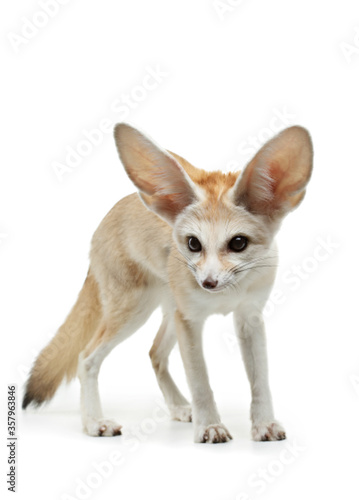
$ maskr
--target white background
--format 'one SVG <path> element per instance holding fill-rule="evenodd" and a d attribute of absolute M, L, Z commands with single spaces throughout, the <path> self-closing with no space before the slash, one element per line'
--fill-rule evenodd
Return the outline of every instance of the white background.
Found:
<path fill-rule="evenodd" d="M 18 383 L 18 403 L 32 359 L 52 336 L 72 306 L 86 276 L 90 237 L 102 218 L 117 200 L 134 190 L 118 159 L 111 133 L 106 133 L 75 168 L 59 177 L 54 170 L 54 162 L 65 163 L 67 148 L 78 148 L 85 132 L 98 128 L 105 118 L 113 123 L 125 119 L 145 131 L 163 145 L 204 169 L 242 168 L 250 157 L 244 153 L 253 137 L 259 143 L 286 125 L 301 124 L 311 131 L 315 150 L 314 172 L 304 204 L 285 221 L 278 239 L 281 259 L 276 286 L 278 303 L 270 302 L 267 312 L 270 376 L 276 414 L 287 430 L 287 442 L 255 443 L 250 440 L 249 389 L 229 317 L 211 317 L 205 329 L 205 350 L 212 385 L 223 420 L 235 437 L 231 443 L 216 446 L 193 444 L 192 425 L 169 421 L 158 407 L 162 399 L 147 355 L 160 321 L 159 310 L 133 338 L 117 348 L 104 363 L 99 382 L 105 414 L 120 419 L 125 435 L 138 434 L 130 446 L 123 437 L 96 439 L 81 434 L 78 381 L 62 388 L 45 409 L 18 413 L 18 499 L 125 498 L 250 500 L 254 499 L 357 498 L 359 377 L 359 347 L 357 322 L 358 234 L 359 8 L 356 1 L 326 2 L 322 1 L 246 0 L 200 1 L 119 1 L 69 0 L 48 20 L 38 2 L 21 0 L 2 5 L 1 150 L 0 214 L 2 422 L 1 491 L 6 491 L 6 386 Z M 171 355 L 172 374 L 188 395 L 178 349 Z M 150 90 L 139 89 L 150 68 L 167 75 Z M 121 462 L 99 475 L 95 466 L 109 460 L 114 449 L 123 454 Z M 132 108 L 118 108 L 126 94 L 132 96 Z M 14 38 L 31 34 L 31 21 L 42 24 L 29 39 Z M 287 123 L 273 118 L 284 112 Z M 301 277 L 294 278 L 295 266 L 300 266 Z M 91 489 L 78 489 L 88 481 Z"/>

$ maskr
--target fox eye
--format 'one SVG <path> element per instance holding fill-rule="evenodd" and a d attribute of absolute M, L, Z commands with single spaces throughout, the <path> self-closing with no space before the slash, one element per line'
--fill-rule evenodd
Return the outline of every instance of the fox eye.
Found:
<path fill-rule="evenodd" d="M 190 251 L 194 252 L 198 252 L 202 250 L 202 247 L 200 241 L 195 237 L 191 236 L 188 240 L 188 247 Z"/>
<path fill-rule="evenodd" d="M 238 235 L 231 239 L 228 246 L 231 251 L 237 252 L 241 252 L 247 247 L 248 243 L 248 239 L 244 236 Z"/>

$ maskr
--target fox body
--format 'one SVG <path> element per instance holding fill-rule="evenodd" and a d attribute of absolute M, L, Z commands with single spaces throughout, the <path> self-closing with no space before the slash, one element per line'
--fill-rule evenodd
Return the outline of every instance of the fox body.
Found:
<path fill-rule="evenodd" d="M 229 441 L 232 437 L 221 421 L 210 386 L 202 349 L 202 328 L 207 317 L 214 313 L 226 314 L 233 312 L 235 327 L 252 392 L 251 415 L 253 440 L 279 440 L 285 438 L 285 431 L 274 417 L 268 379 L 265 333 L 262 312 L 275 278 L 277 255 L 274 238 L 284 216 L 301 202 L 312 170 L 312 144 L 308 132 L 300 127 L 290 127 L 269 141 L 249 163 L 242 173 L 205 172 L 196 168 L 179 156 L 162 149 L 146 136 L 126 123 L 115 127 L 115 141 L 125 170 L 139 191 L 119 201 L 106 216 L 93 236 L 89 272 L 76 304 L 50 344 L 43 349 L 35 363 L 26 386 L 23 407 L 31 403 L 38 405 L 51 398 L 65 376 L 69 380 L 78 374 L 81 384 L 81 408 L 84 431 L 93 436 L 109 436 L 121 434 L 121 427 L 117 422 L 103 417 L 98 391 L 97 378 L 102 361 L 113 348 L 143 325 L 156 307 L 162 306 L 163 320 L 150 351 L 150 355 L 157 379 L 173 418 L 182 421 L 194 421 L 194 441 L 212 443 Z M 168 356 L 178 340 L 192 400 L 191 405 L 179 391 L 168 370 Z"/>

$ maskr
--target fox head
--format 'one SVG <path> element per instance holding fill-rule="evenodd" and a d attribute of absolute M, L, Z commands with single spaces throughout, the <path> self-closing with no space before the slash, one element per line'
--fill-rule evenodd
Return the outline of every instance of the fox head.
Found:
<path fill-rule="evenodd" d="M 242 173 L 207 172 L 195 168 L 182 158 L 161 148 L 138 130 L 127 124 L 120 124 L 115 127 L 115 139 L 121 160 L 128 175 L 139 190 L 139 195 L 146 206 L 173 227 L 173 237 L 179 252 L 201 288 L 213 293 L 235 288 L 246 275 L 255 269 L 270 266 L 273 258 L 271 247 L 275 235 L 284 216 L 297 207 L 302 200 L 312 171 L 313 148 L 309 134 L 303 127 L 295 126 L 286 129 L 266 143 L 248 164 Z"/>

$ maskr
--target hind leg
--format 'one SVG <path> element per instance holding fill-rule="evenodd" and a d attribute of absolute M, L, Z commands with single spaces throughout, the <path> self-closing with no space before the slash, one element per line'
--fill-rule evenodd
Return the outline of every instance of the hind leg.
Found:
<path fill-rule="evenodd" d="M 101 365 L 105 358 L 117 344 L 123 341 L 143 325 L 157 305 L 155 291 L 142 289 L 121 294 L 121 301 L 117 301 L 112 307 L 107 307 L 104 317 L 92 340 L 81 354 L 79 361 L 78 375 L 81 383 L 81 412 L 84 431 L 91 436 L 112 436 L 121 434 L 121 427 L 116 421 L 103 418 L 98 388 L 98 376 Z"/>
<path fill-rule="evenodd" d="M 116 421 L 104 418 L 102 411 L 98 386 L 98 375 L 102 362 L 115 345 L 109 338 L 112 330 L 103 323 L 96 333 L 94 339 L 98 340 L 98 344 L 95 348 L 90 344 L 84 352 L 80 356 L 79 361 L 78 374 L 81 385 L 81 411 L 83 428 L 86 433 L 92 436 L 112 436 L 121 434 L 121 426 Z"/>
<path fill-rule="evenodd" d="M 157 380 L 173 419 L 188 422 L 192 421 L 192 414 L 190 404 L 178 389 L 171 376 L 168 369 L 168 361 L 169 355 L 177 341 L 175 329 L 174 319 L 171 314 L 164 314 L 163 320 L 150 351 L 150 356 Z"/>

